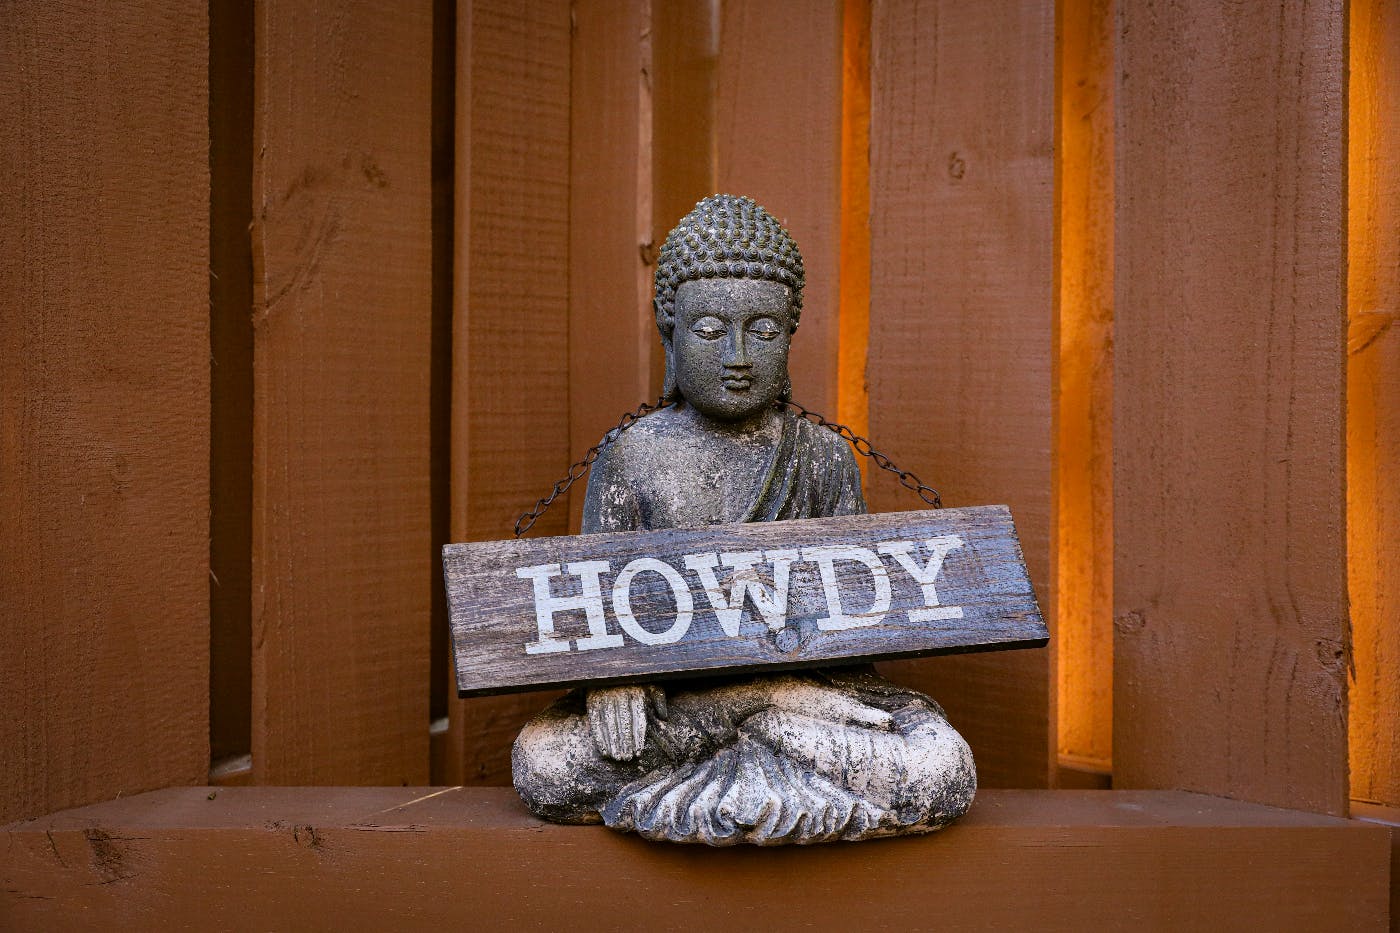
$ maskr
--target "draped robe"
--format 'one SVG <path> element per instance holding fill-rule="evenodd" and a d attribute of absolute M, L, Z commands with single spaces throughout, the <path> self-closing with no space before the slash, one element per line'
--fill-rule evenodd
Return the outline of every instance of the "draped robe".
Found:
<path fill-rule="evenodd" d="M 971 752 L 932 699 L 884 680 L 868 665 L 785 674 L 705 677 L 651 686 L 645 744 L 634 761 L 615 761 L 600 753 L 590 733 L 585 690 L 571 691 L 525 726 L 513 750 L 513 772 L 517 789 L 533 813 L 556 822 L 600 822 L 654 839 L 715 845 L 805 843 L 932 831 L 960 816 L 969 807 L 977 785 Z M 590 477 L 584 515 L 584 533 L 834 516 L 866 512 L 858 471 L 849 447 L 832 433 L 785 410 L 773 414 L 762 429 L 718 452 L 722 466 L 715 466 L 716 441 L 671 408 L 642 419 L 604 451 Z"/>

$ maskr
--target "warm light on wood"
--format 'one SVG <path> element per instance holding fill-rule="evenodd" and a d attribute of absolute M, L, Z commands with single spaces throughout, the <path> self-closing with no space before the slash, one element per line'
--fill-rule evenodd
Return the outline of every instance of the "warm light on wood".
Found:
<path fill-rule="evenodd" d="M 1353 643 L 1349 738 L 1352 798 L 1400 806 L 1400 332 L 1393 326 L 1400 306 L 1400 102 L 1400 5 L 1384 0 L 1355 0 L 1350 7 L 1350 33 L 1348 245 L 1348 375 L 1347 449 L 1349 582 Z"/>
<path fill-rule="evenodd" d="M 870 0 L 847 0 L 843 10 L 842 142 L 840 279 L 837 418 L 861 435 L 869 433 L 869 400 L 866 377 L 870 316 L 870 159 Z M 864 478 L 867 474 L 868 460 L 857 458 Z"/>
<path fill-rule="evenodd" d="M 1112 732 L 1112 431 L 1113 221 L 1113 5 L 1111 0 L 1067 0 L 1058 6 L 1059 96 L 1057 118 L 1058 299 L 1056 360 L 1054 544 L 1058 702 L 1058 750 L 1062 759 L 1096 769 L 1110 769 Z"/>

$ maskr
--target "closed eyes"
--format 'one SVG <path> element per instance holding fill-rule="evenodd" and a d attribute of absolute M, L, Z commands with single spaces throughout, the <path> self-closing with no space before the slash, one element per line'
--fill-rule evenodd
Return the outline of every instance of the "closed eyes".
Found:
<path fill-rule="evenodd" d="M 705 340 L 719 340 L 728 334 L 728 328 L 724 321 L 712 316 L 705 316 L 691 324 L 691 332 Z M 781 335 L 783 329 L 771 318 L 763 317 L 750 322 L 746 329 L 749 334 L 762 340 L 770 341 Z"/>

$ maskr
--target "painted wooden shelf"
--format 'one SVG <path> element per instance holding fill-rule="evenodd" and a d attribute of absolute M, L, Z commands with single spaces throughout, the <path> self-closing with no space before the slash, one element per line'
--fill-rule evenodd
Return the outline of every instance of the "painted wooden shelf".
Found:
<path fill-rule="evenodd" d="M 1179 792 L 985 790 L 965 820 L 935 836 L 788 849 L 713 849 L 654 845 L 598 827 L 558 827 L 531 818 L 507 788 L 183 788 L 168 789 L 16 823 L 0 830 L 0 928 L 48 929 L 138 924 L 138 928 L 417 928 L 445 924 L 451 929 L 738 929 L 1115 928 L 1386 929 L 1390 840 L 1384 826 Z"/>

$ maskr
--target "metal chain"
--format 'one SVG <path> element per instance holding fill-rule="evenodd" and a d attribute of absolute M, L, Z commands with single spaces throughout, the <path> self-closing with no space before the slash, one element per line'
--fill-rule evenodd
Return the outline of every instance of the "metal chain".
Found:
<path fill-rule="evenodd" d="M 514 537 L 519 538 L 528 532 L 554 501 L 588 473 L 591 466 L 606 448 L 614 444 L 622 432 L 650 413 L 669 406 L 663 399 L 654 404 L 645 402 L 623 416 L 615 428 L 609 431 L 599 443 L 590 448 L 582 459 L 571 465 L 566 475 L 554 484 L 549 494 L 537 501 L 532 509 L 520 515 L 514 524 Z M 926 485 L 912 472 L 899 469 L 888 457 L 875 449 L 867 438 L 856 434 L 847 426 L 829 420 L 791 400 L 777 403 L 777 407 L 788 406 L 796 410 L 800 417 L 831 431 L 850 443 L 857 452 L 872 459 L 879 468 L 897 476 L 901 485 L 918 495 L 925 503 L 936 509 L 942 507 L 941 496 L 935 489 Z"/>
<path fill-rule="evenodd" d="M 517 517 L 514 527 L 514 537 L 519 538 L 528 532 L 555 500 L 588 473 L 589 469 L 605 449 L 615 442 L 622 432 L 646 415 L 669 405 L 661 399 L 655 404 L 644 402 L 621 418 L 617 426 L 608 432 L 599 443 L 590 448 L 582 459 L 571 465 L 566 475 L 554 484 L 550 493 L 536 502 L 533 508 Z"/>
<path fill-rule="evenodd" d="M 835 433 L 851 444 L 857 452 L 872 459 L 880 468 L 897 476 L 901 485 L 918 495 L 925 503 L 937 509 L 942 507 L 941 497 L 938 491 L 926 485 L 912 471 L 902 470 L 885 455 L 875 449 L 867 438 L 856 434 L 847 426 L 830 421 L 820 414 L 810 411 L 796 402 L 790 401 L 785 403 L 796 410 L 800 416 Z"/>

